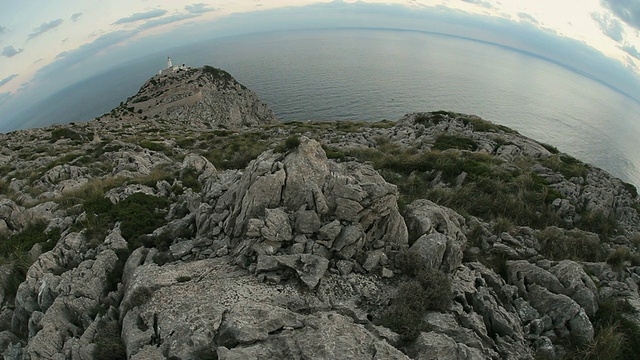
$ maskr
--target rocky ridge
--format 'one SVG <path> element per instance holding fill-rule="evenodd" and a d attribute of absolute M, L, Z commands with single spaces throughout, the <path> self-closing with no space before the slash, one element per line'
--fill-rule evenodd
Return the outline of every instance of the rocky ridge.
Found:
<path fill-rule="evenodd" d="M 209 359 L 293 358 L 464 359 L 590 358 L 603 342 L 621 341 L 608 355 L 627 358 L 635 345 L 623 342 L 640 326 L 639 201 L 634 187 L 545 145 L 473 116 L 447 112 L 413 113 L 395 122 L 275 123 L 273 113 L 227 74 L 211 68 L 151 80 L 115 112 L 93 121 L 0 135 L 0 245 L 4 258 L 1 274 L 0 342 L 5 359 Z M 208 102 L 196 102 L 197 93 L 212 94 Z"/>

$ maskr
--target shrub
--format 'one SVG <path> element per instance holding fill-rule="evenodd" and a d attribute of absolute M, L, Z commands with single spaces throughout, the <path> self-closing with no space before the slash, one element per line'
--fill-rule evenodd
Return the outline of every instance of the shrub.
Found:
<path fill-rule="evenodd" d="M 478 144 L 472 139 L 467 137 L 451 135 L 442 134 L 437 137 L 432 149 L 444 151 L 442 150 L 452 149 L 469 150 L 474 151 L 478 149 Z"/>
<path fill-rule="evenodd" d="M 120 329 L 117 321 L 112 321 L 102 320 L 98 325 L 98 330 L 96 334 L 95 343 L 96 345 L 93 352 L 93 358 L 97 360 L 125 360 L 127 359 L 125 346 L 120 335 Z"/>
<path fill-rule="evenodd" d="M 300 139 L 297 135 L 293 135 L 288 137 L 287 138 L 283 143 L 279 144 L 274 148 L 274 152 L 279 153 L 287 153 L 296 149 L 297 149 L 300 144 Z"/>
<path fill-rule="evenodd" d="M 82 135 L 68 128 L 64 127 L 60 128 L 58 128 L 54 129 L 51 133 L 51 142 L 55 142 L 63 138 L 67 138 L 67 139 L 79 141 L 82 140 Z"/>
<path fill-rule="evenodd" d="M 611 300 L 599 304 L 599 309 L 593 321 L 595 331 L 595 335 L 594 339 L 591 343 L 580 349 L 575 349 L 569 356 L 570 359 L 578 359 L 597 360 L 601 359 L 622 360 L 626 360 L 637 359 L 638 354 L 640 354 L 640 344 L 637 340 L 640 336 L 640 328 L 634 321 L 629 319 L 629 316 L 636 316 L 634 308 L 625 300 Z"/>
<path fill-rule="evenodd" d="M 149 288 L 145 287 L 137 287 L 133 292 L 129 298 L 125 308 L 127 311 L 136 307 L 141 306 L 145 304 L 152 298 L 154 291 Z"/>
<path fill-rule="evenodd" d="M 598 262 L 603 260 L 605 255 L 604 250 L 598 238 L 577 230 L 565 231 L 556 227 L 548 227 L 541 231 L 536 235 L 540 245 L 540 251 L 542 255 L 550 259 L 559 261 L 567 259 L 577 261 L 583 261 Z"/>
<path fill-rule="evenodd" d="M 614 269 L 619 271 L 622 270 L 624 263 L 628 261 L 634 266 L 640 265 L 640 256 L 631 253 L 630 249 L 625 246 L 618 246 L 614 251 L 609 254 L 606 261 Z"/>
<path fill-rule="evenodd" d="M 412 278 L 399 284 L 396 296 L 389 307 L 384 310 L 377 321 L 381 325 L 387 327 L 398 333 L 404 341 L 409 341 L 415 338 L 425 327 L 422 319 L 427 311 L 444 311 L 449 308 L 452 298 L 451 282 L 447 275 L 440 271 L 432 269 L 415 254 L 404 252 L 397 255 L 395 261 L 396 267 Z"/>
<path fill-rule="evenodd" d="M 566 179 L 570 179 L 574 177 L 583 178 L 587 177 L 588 171 L 588 166 L 576 159 L 567 155 L 556 154 L 542 161 L 542 166 L 543 165 L 552 170 L 561 173 Z"/>

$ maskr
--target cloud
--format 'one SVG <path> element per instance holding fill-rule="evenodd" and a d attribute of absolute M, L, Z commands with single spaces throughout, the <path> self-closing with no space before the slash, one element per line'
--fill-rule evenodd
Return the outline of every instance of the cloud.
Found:
<path fill-rule="evenodd" d="M 595 12 L 591 13 L 592 19 L 597 23 L 603 33 L 610 38 L 618 42 L 623 41 L 623 34 L 624 30 L 621 22 L 613 18 L 607 14 L 602 14 Z"/>
<path fill-rule="evenodd" d="M 6 33 L 9 30 L 5 27 L 0 25 L 0 34 Z"/>
<path fill-rule="evenodd" d="M 34 31 L 27 36 L 29 40 L 41 35 L 42 34 L 57 27 L 63 23 L 63 19 L 58 19 L 42 24 L 40 26 L 32 30 Z"/>
<path fill-rule="evenodd" d="M 128 17 L 122 18 L 112 24 L 123 24 L 135 22 L 142 20 L 150 19 L 163 16 L 169 11 L 166 10 L 159 9 L 141 13 L 135 13 Z"/>
<path fill-rule="evenodd" d="M 530 22 L 534 24 L 538 24 L 539 23 L 531 14 L 521 12 L 517 14 L 520 19 L 523 20 Z"/>
<path fill-rule="evenodd" d="M 75 21 L 79 20 L 77 19 L 83 15 L 83 13 L 75 13 L 71 15 L 70 19 L 75 22 Z"/>
<path fill-rule="evenodd" d="M 17 74 L 13 74 L 1 80 L 0 81 L 0 87 L 4 85 L 19 75 Z"/>
<path fill-rule="evenodd" d="M 601 0 L 603 6 L 604 6 L 610 10 L 618 17 L 626 23 L 631 26 L 637 29 L 640 29 L 640 2 L 636 0 Z"/>
<path fill-rule="evenodd" d="M 6 46 L 3 50 L 1 54 L 1 55 L 6 57 L 9 58 L 14 56 L 22 52 L 24 50 L 22 49 L 17 49 L 12 46 Z"/>
<path fill-rule="evenodd" d="M 640 60 L 640 51 L 636 48 L 634 46 L 628 45 L 624 45 L 626 46 L 621 46 L 620 49 L 624 51 L 631 56 L 639 60 Z"/>
<path fill-rule="evenodd" d="M 198 3 L 194 4 L 188 5 L 185 6 L 185 10 L 191 13 L 203 13 L 215 11 L 217 9 L 208 7 L 207 4 L 203 3 Z"/>
<path fill-rule="evenodd" d="M 158 19 L 148 21 L 140 26 L 135 30 L 144 30 L 155 27 L 172 23 L 192 18 L 198 17 L 200 15 L 192 14 L 178 14 Z"/>
<path fill-rule="evenodd" d="M 492 8 L 493 6 L 492 4 L 486 1 L 480 0 L 461 0 L 464 2 L 473 4 L 486 8 Z"/>

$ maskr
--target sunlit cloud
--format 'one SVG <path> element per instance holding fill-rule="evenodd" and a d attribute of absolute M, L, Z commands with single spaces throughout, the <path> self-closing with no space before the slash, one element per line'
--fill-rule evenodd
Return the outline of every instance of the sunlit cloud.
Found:
<path fill-rule="evenodd" d="M 624 45 L 626 46 L 621 46 L 620 49 L 624 51 L 631 56 L 635 58 L 640 60 L 640 52 L 636 47 L 629 45 Z"/>
<path fill-rule="evenodd" d="M 0 54 L 5 57 L 10 58 L 22 52 L 24 50 L 22 49 L 17 49 L 12 46 L 6 46 Z"/>
<path fill-rule="evenodd" d="M 624 30 L 621 22 L 617 19 L 613 18 L 607 14 L 604 14 L 595 12 L 591 14 L 592 19 L 596 22 L 604 34 L 613 40 L 617 41 L 619 42 L 623 40 L 623 34 Z"/>
<path fill-rule="evenodd" d="M 195 4 L 187 5 L 185 6 L 185 10 L 191 13 L 203 13 L 215 11 L 217 10 L 214 8 L 208 7 L 208 5 L 204 3 L 197 3 Z"/>
<path fill-rule="evenodd" d="M 32 39 L 41 35 L 46 32 L 51 30 L 57 27 L 63 23 L 63 19 L 58 19 L 45 23 L 34 29 L 33 28 L 33 32 L 28 35 L 28 39 Z"/>
<path fill-rule="evenodd" d="M 474 4 L 489 9 L 493 7 L 494 6 L 490 3 L 486 1 L 480 0 L 461 0 L 464 2 Z"/>
<path fill-rule="evenodd" d="M 534 24 L 538 24 L 539 23 L 537 19 L 535 19 L 531 14 L 521 12 L 517 14 L 520 19 L 523 20 L 527 21 Z"/>
<path fill-rule="evenodd" d="M 145 23 L 138 27 L 137 30 L 143 30 L 172 23 L 177 22 L 188 19 L 194 18 L 200 16 L 196 14 L 178 14 L 158 19 L 152 20 Z"/>
<path fill-rule="evenodd" d="M 137 21 L 150 19 L 160 17 L 166 14 L 169 11 L 160 9 L 155 9 L 157 10 L 152 10 L 147 12 L 141 13 L 134 13 L 133 15 L 117 20 L 112 24 L 123 24 L 137 22 Z"/>

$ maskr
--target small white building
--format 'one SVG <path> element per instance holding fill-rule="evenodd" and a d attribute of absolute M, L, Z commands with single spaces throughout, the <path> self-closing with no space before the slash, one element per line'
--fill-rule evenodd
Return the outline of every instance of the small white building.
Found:
<path fill-rule="evenodd" d="M 184 64 L 177 66 L 173 66 L 172 61 L 170 57 L 167 57 L 167 67 L 164 69 L 160 70 L 158 74 L 161 75 L 177 72 L 179 70 L 186 70 L 188 67 Z"/>

